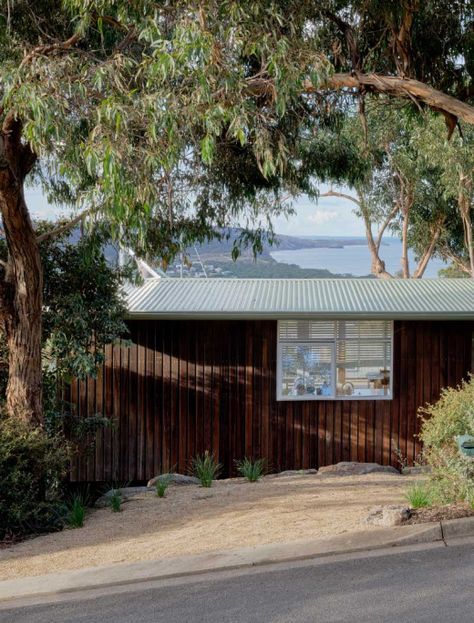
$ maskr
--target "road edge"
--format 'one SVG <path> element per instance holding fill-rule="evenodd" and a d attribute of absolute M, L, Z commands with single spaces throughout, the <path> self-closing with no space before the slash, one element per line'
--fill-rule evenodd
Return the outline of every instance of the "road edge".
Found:
<path fill-rule="evenodd" d="M 217 571 L 226 571 L 329 557 L 340 554 L 351 554 L 405 546 L 443 542 L 448 546 L 449 540 L 474 536 L 474 517 L 389 528 L 377 528 L 309 541 L 297 541 L 286 543 L 276 543 L 221 552 L 212 552 L 190 556 L 132 563 L 123 563 L 101 567 L 94 567 L 51 574 L 0 581 L 0 604 L 31 597 L 43 597 L 75 592 L 177 578 L 187 578 Z"/>

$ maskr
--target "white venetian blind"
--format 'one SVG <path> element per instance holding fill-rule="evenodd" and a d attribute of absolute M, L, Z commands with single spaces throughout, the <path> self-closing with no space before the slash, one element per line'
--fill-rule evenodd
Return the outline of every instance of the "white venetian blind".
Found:
<path fill-rule="evenodd" d="M 279 322 L 279 339 L 283 341 L 298 341 L 334 339 L 336 334 L 336 325 L 335 321 L 317 321 L 295 320 L 287 320 Z"/>

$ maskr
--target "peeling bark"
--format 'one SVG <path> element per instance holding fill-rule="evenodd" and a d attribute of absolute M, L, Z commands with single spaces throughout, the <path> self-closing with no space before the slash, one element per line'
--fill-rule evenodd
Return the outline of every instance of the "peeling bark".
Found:
<path fill-rule="evenodd" d="M 425 271 L 430 260 L 433 255 L 435 248 L 441 234 L 443 222 L 441 222 L 435 229 L 432 236 L 431 240 L 427 248 L 420 259 L 416 268 L 413 274 L 413 278 L 418 279 L 423 277 Z"/>
<path fill-rule="evenodd" d="M 42 308 L 42 267 L 38 244 L 26 204 L 23 187 L 25 177 L 34 164 L 35 156 L 28 147 L 21 143 L 21 123 L 12 115 L 7 115 L 1 132 L 0 159 L 0 208 L 8 251 L 8 261 L 5 266 L 0 291 L 1 300 L 0 317 L 7 341 L 9 370 L 7 389 L 7 411 L 12 416 L 34 425 L 42 424 L 42 381 L 41 358 Z"/>

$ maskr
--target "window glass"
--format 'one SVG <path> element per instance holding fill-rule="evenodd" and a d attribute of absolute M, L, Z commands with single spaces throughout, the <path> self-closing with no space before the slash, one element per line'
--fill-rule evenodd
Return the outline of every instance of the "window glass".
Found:
<path fill-rule="evenodd" d="M 310 344 L 298 343 L 294 344 L 284 343 L 281 349 L 281 395 L 286 396 L 299 396 L 320 397 L 333 395 L 333 343 L 318 343 Z"/>
<path fill-rule="evenodd" d="M 279 340 L 279 363 L 278 394 L 281 399 L 302 398 L 308 399 L 382 398 L 391 397 L 391 374 L 392 338 L 393 326 L 391 321 L 342 321 L 286 320 L 279 322 L 278 336 Z"/>
<path fill-rule="evenodd" d="M 341 340 L 337 342 L 337 374 L 336 395 L 341 396 L 388 396 L 390 391 L 391 341 L 382 341 L 366 338 L 357 340 Z"/>

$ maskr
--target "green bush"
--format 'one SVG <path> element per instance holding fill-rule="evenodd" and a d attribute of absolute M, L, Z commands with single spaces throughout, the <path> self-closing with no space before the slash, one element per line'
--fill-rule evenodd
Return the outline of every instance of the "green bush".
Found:
<path fill-rule="evenodd" d="M 459 387 L 444 389 L 438 402 L 420 409 L 420 416 L 422 420 L 420 438 L 423 444 L 423 454 L 425 462 L 431 467 L 430 488 L 434 500 L 443 503 L 452 503 L 460 501 L 470 501 L 474 499 L 474 461 L 460 453 L 455 438 L 460 435 L 468 434 L 474 436 L 474 380 L 472 376 L 469 381 L 462 383 Z"/>
<path fill-rule="evenodd" d="M 430 492 L 428 488 L 425 484 L 421 483 L 416 483 L 409 487 L 405 496 L 411 507 L 415 509 L 426 507 L 431 505 L 431 496 Z"/>
<path fill-rule="evenodd" d="M 259 459 L 253 460 L 245 456 L 244 459 L 236 463 L 238 473 L 249 481 L 252 482 L 257 482 L 263 476 L 265 464 L 265 459 Z"/>
<path fill-rule="evenodd" d="M 67 448 L 62 438 L 55 436 L 51 437 L 39 429 L 33 429 L 16 420 L 1 415 L 0 425 L 0 539 L 10 536 L 19 536 L 26 533 L 52 529 L 58 529 L 62 527 L 65 506 L 60 502 L 60 484 L 66 473 L 68 458 Z"/>
<path fill-rule="evenodd" d="M 214 456 L 207 451 L 205 451 L 204 455 L 196 457 L 192 459 L 192 474 L 199 479 L 200 482 L 203 487 L 212 487 L 212 481 L 217 478 L 221 470 L 222 466 L 215 460 Z"/>

